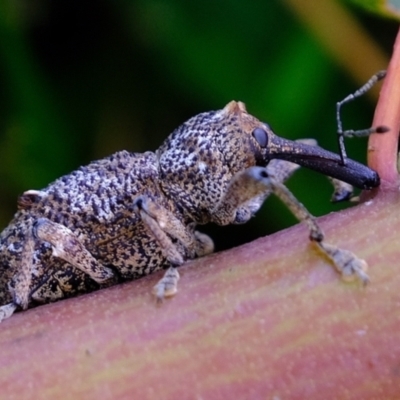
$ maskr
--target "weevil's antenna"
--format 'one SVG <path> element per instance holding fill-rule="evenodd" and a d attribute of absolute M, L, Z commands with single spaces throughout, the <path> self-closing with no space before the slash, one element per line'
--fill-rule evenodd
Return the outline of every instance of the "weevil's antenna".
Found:
<path fill-rule="evenodd" d="M 363 95 L 375 85 L 375 84 L 386 76 L 386 70 L 382 70 L 373 75 L 364 85 L 355 92 L 349 95 L 341 101 L 337 102 L 336 109 L 337 130 L 338 138 L 339 149 L 341 160 L 342 165 L 345 165 L 347 156 L 344 143 L 344 137 L 359 137 L 368 136 L 373 133 L 382 133 L 386 132 L 390 129 L 384 126 L 372 127 L 367 129 L 359 130 L 349 130 L 343 131 L 341 117 L 340 112 L 343 105 L 350 102 Z"/>

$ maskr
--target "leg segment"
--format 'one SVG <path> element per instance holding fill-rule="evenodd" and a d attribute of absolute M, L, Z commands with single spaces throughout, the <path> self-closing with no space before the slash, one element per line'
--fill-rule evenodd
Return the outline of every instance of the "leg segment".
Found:
<path fill-rule="evenodd" d="M 362 87 L 355 92 L 349 95 L 341 101 L 337 103 L 336 108 L 337 131 L 339 147 L 342 164 L 345 165 L 347 156 L 344 143 L 344 137 L 357 137 L 368 136 L 373 133 L 382 133 L 387 132 L 388 129 L 385 127 L 380 127 L 372 128 L 356 131 L 353 130 L 343 131 L 341 117 L 340 115 L 341 107 L 345 104 L 352 101 L 366 93 L 369 90 L 380 80 L 386 76 L 386 71 L 383 70 L 378 72 L 371 77 Z"/>
<path fill-rule="evenodd" d="M 0 323 L 5 319 L 10 317 L 18 307 L 17 305 L 13 303 L 10 303 L 0 307 Z"/>
<path fill-rule="evenodd" d="M 52 245 L 53 252 L 53 256 L 57 257 L 67 262 L 90 276 L 95 282 L 102 283 L 113 277 L 113 273 L 111 269 L 103 266 L 93 257 L 78 238 L 71 230 L 60 224 L 51 221 L 45 218 L 40 218 L 33 227 L 34 235 L 39 239 L 47 242 Z"/>
<path fill-rule="evenodd" d="M 176 268 L 184 263 L 185 259 L 208 254 L 212 252 L 214 248 L 212 240 L 208 236 L 195 231 L 193 226 L 186 226 L 169 211 L 156 203 L 146 196 L 141 196 L 135 202 L 135 211 L 140 217 L 147 229 L 157 241 L 165 256 L 171 266 L 166 272 L 163 278 L 154 286 L 154 293 L 159 301 L 165 297 L 174 295 L 177 291 L 177 285 L 179 278 L 179 274 Z M 173 239 L 177 239 L 178 243 L 174 243 Z"/>
<path fill-rule="evenodd" d="M 354 254 L 349 251 L 341 249 L 337 247 L 324 242 L 324 234 L 314 218 L 308 211 L 294 196 L 284 185 L 274 182 L 273 177 L 267 175 L 261 171 L 255 171 L 256 178 L 262 174 L 264 183 L 278 196 L 296 217 L 298 219 L 307 223 L 310 231 L 310 238 L 319 248 L 333 263 L 339 272 L 345 280 L 350 280 L 357 276 L 365 286 L 369 281 L 368 275 L 365 272 L 367 265 L 365 261 L 357 258 Z"/>
<path fill-rule="evenodd" d="M 32 268 L 34 265 L 34 253 L 35 243 L 34 238 L 32 232 L 29 232 L 26 236 L 22 252 L 20 264 L 17 273 L 13 277 L 9 285 L 9 290 L 12 295 L 13 303 L 17 305 L 23 309 L 27 309 L 29 303 L 32 278 Z"/>
<path fill-rule="evenodd" d="M 265 200 L 273 191 L 255 183 L 253 179 L 249 177 L 246 170 L 233 178 L 224 197 L 213 211 L 213 222 L 222 225 L 227 225 L 233 223 L 243 223 L 248 221 L 262 205 Z M 269 175 L 274 176 L 274 182 L 283 184 L 300 167 L 299 165 L 285 160 L 273 159 L 269 163 L 265 169 Z M 330 177 L 330 180 L 334 188 L 334 193 L 331 200 L 335 202 L 349 200 L 353 192 L 353 187 L 349 184 Z M 311 145 L 317 146 L 317 142 L 313 139 L 301 139 L 297 141 Z"/>
<path fill-rule="evenodd" d="M 331 198 L 331 202 L 339 202 L 343 201 L 350 200 L 352 199 L 353 191 L 353 186 L 347 183 L 334 178 L 328 177 L 329 181 L 331 182 L 334 189 L 334 192 Z"/>
<path fill-rule="evenodd" d="M 40 262 L 35 255 L 35 245 L 38 239 L 45 241 L 51 244 L 53 251 L 53 256 L 65 261 L 70 264 L 69 268 L 75 267 L 87 274 L 95 281 L 99 283 L 105 282 L 113 278 L 113 273 L 110 269 L 103 266 L 92 256 L 73 232 L 64 226 L 53 222 L 47 219 L 43 218 L 35 222 L 31 231 L 26 235 L 20 261 L 17 272 L 13 277 L 9 284 L 9 290 L 13 298 L 13 302 L 0 307 L 0 320 L 7 318 L 19 307 L 23 309 L 27 309 L 32 298 L 43 300 L 40 293 L 46 293 L 46 300 L 55 300 L 64 296 L 62 289 L 61 281 L 57 280 L 57 285 L 53 283 L 50 290 L 48 290 L 48 282 L 44 282 L 42 287 L 32 288 L 32 280 L 36 270 L 41 268 L 36 264 Z M 54 276 L 58 275 L 56 270 Z M 50 276 L 50 280 L 55 278 Z"/>
<path fill-rule="evenodd" d="M 157 301 L 161 301 L 166 297 L 171 297 L 177 293 L 177 287 L 180 276 L 178 271 L 176 267 L 172 266 L 172 267 L 168 268 L 163 277 L 153 288 L 153 293 L 156 297 Z"/>
<path fill-rule="evenodd" d="M 146 226 L 159 243 L 164 252 L 167 260 L 173 264 L 182 264 L 183 260 L 176 247 L 172 242 L 170 237 L 177 240 L 183 247 L 186 253 L 188 258 L 193 258 L 197 256 L 202 256 L 213 252 L 214 248 L 212 240 L 208 236 L 195 231 L 195 225 L 186 226 L 172 213 L 165 208 L 159 205 L 149 198 L 145 196 L 141 196 L 135 200 L 135 210 L 141 218 Z M 172 247 L 176 248 L 173 251 Z"/>
<path fill-rule="evenodd" d="M 248 175 L 247 170 L 234 176 L 224 196 L 212 213 L 212 221 L 220 225 L 226 225 L 234 223 L 238 224 L 247 222 L 258 210 L 266 199 L 272 192 L 263 185 L 256 182 Z M 288 161 L 277 159 L 272 159 L 264 170 L 275 177 L 275 181 L 282 183 L 292 176 L 295 171 L 301 167 L 299 165 Z M 314 139 L 301 139 L 297 141 L 312 145 L 318 145 Z"/>
<path fill-rule="evenodd" d="M 369 281 L 368 277 L 365 272 L 366 266 L 365 261 L 359 259 L 353 254 L 347 251 L 331 245 L 324 242 L 324 234 L 314 218 L 307 210 L 282 183 L 275 179 L 265 168 L 257 167 L 252 167 L 241 173 L 235 178 L 228 190 L 228 196 L 221 205 L 217 208 L 216 220 L 226 222 L 229 218 L 233 219 L 236 212 L 236 208 L 247 202 L 253 197 L 259 197 L 264 193 L 273 193 L 278 196 L 296 217 L 307 224 L 310 232 L 310 238 L 318 247 L 333 263 L 342 276 L 347 279 L 356 276 L 365 284 Z"/>
<path fill-rule="evenodd" d="M 17 308 L 27 309 L 29 304 L 30 296 L 30 290 L 32 278 L 32 265 L 34 249 L 34 239 L 31 231 L 26 237 L 22 251 L 20 265 L 17 272 L 9 283 L 8 286 L 10 292 L 12 296 L 13 301 L 10 303 L 0 307 L 0 322 L 4 319 L 9 318 Z"/>

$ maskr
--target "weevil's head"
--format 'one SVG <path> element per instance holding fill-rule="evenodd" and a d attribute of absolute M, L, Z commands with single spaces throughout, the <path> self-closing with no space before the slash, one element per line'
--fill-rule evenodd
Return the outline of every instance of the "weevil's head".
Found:
<path fill-rule="evenodd" d="M 231 179 L 237 173 L 255 165 L 265 166 L 274 158 L 290 161 L 344 181 L 364 189 L 368 189 L 379 185 L 379 176 L 369 168 L 351 160 L 347 160 L 346 165 L 342 165 L 340 157 L 319 147 L 285 139 L 275 135 L 269 126 L 248 113 L 243 102 L 231 101 L 221 110 L 202 113 L 190 119 L 173 132 L 166 140 L 157 152 L 160 168 L 161 181 L 170 195 L 179 196 L 183 203 L 187 203 L 188 207 L 194 205 L 193 209 L 204 210 L 203 214 L 219 201 Z M 195 218 L 198 223 L 202 218 Z"/>

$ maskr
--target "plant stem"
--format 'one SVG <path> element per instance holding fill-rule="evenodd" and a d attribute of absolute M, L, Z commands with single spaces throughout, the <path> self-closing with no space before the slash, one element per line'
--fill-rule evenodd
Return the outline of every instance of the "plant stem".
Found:
<path fill-rule="evenodd" d="M 398 137 L 400 129 L 400 29 L 394 45 L 394 51 L 387 70 L 387 75 L 383 83 L 375 113 L 373 123 L 374 127 L 383 125 L 389 127 L 390 131 L 384 134 L 374 134 L 370 136 L 368 147 L 368 165 L 379 173 L 384 186 L 392 187 L 398 184 L 397 158 L 398 146 Z"/>

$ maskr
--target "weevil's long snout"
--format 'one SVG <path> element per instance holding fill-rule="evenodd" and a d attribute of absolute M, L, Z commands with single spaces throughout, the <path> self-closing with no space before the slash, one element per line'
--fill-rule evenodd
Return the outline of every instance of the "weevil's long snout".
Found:
<path fill-rule="evenodd" d="M 371 189 L 380 185 L 380 181 L 379 175 L 375 171 L 364 165 L 347 158 L 345 165 L 342 164 L 340 156 L 317 146 L 314 146 L 299 142 L 291 141 L 272 134 L 269 137 L 269 142 L 267 148 L 266 161 L 276 158 L 289 161 L 314 170 L 329 176 L 340 180 L 362 189 Z"/>

